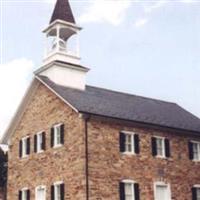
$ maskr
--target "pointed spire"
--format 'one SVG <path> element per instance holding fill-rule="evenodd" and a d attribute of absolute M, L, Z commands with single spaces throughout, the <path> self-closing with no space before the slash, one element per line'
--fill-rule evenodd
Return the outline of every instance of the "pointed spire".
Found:
<path fill-rule="evenodd" d="M 52 16 L 50 22 L 51 23 L 56 20 L 62 20 L 67 22 L 74 23 L 75 25 L 75 20 L 73 14 L 68 0 L 57 0 Z"/>

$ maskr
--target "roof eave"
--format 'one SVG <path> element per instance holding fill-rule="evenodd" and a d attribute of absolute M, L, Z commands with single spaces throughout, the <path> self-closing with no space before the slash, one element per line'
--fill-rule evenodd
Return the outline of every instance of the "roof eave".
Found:
<path fill-rule="evenodd" d="M 135 120 L 131 120 L 122 118 L 120 118 L 109 116 L 99 114 L 88 112 L 83 111 L 79 110 L 79 113 L 94 116 L 105 118 L 114 119 L 112 120 L 117 120 L 125 122 L 132 123 L 139 125 L 151 127 L 155 129 L 163 130 L 174 131 L 181 133 L 188 134 L 193 134 L 195 136 L 200 137 L 200 131 L 198 131 L 186 129 L 177 128 L 173 127 L 167 126 L 156 124 L 144 122 Z"/>

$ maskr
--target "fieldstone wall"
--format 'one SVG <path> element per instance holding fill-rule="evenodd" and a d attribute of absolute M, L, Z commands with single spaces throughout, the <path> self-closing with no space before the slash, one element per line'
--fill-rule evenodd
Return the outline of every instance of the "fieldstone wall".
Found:
<path fill-rule="evenodd" d="M 194 139 L 200 141 L 200 137 L 196 138 L 188 137 L 177 133 L 162 131 L 162 132 L 147 128 L 139 128 L 132 126 L 125 126 L 112 122 L 106 122 L 106 120 L 102 121 L 98 119 L 91 119 L 88 125 L 88 129 L 89 167 L 90 196 L 90 200 L 119 200 L 119 182 L 124 179 L 130 179 L 139 183 L 141 200 L 154 200 L 154 182 L 158 181 L 162 181 L 171 185 L 172 200 L 191 200 L 192 198 L 191 189 L 194 184 L 200 184 L 200 162 L 194 162 L 189 160 L 188 151 L 188 139 Z M 119 131 L 122 130 L 133 131 L 139 134 L 140 142 L 140 155 L 123 155 L 119 150 Z M 170 139 L 171 147 L 171 158 L 167 159 L 156 158 L 152 156 L 151 145 L 151 136 L 163 136 Z"/>
<path fill-rule="evenodd" d="M 85 140 L 83 132 L 84 124 L 82 118 L 68 106 L 59 99 L 49 90 L 44 85 L 40 84 L 32 100 L 28 106 L 11 140 L 10 150 L 8 156 L 9 161 L 8 164 L 8 191 L 7 200 L 18 200 L 18 191 L 25 187 L 29 188 L 31 192 L 31 199 L 35 199 L 35 189 L 37 186 L 44 185 L 47 187 L 47 199 L 50 200 L 50 188 L 53 183 L 59 181 L 64 181 L 65 185 L 65 199 L 70 200 L 76 200 L 85 199 L 85 147 L 84 142 Z M 57 123 L 64 123 L 65 127 L 65 142 L 64 146 L 55 149 L 50 147 L 50 128 Z M 34 134 L 43 130 L 46 132 L 46 150 L 41 153 L 34 153 Z M 30 136 L 31 140 L 31 154 L 26 158 L 19 158 L 19 140 L 25 136 Z"/>

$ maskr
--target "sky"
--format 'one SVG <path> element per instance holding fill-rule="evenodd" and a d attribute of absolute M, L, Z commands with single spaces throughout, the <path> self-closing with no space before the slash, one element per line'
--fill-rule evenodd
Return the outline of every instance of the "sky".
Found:
<path fill-rule="evenodd" d="M 87 76 L 87 84 L 149 97 L 177 103 L 200 118 L 200 7 L 200 1 L 185 0 L 173 1 L 158 0 L 156 1 L 147 1 L 139 0 L 135 1 L 123 0 L 70 0 L 72 9 L 77 22 L 83 29 L 80 34 L 80 44 L 82 64 L 91 69 Z M 44 52 L 44 43 L 45 35 L 41 32 L 48 25 L 54 6 L 55 0 L 0 0 L 0 71 L 0 89 L 1 93 L 0 104 L 0 136 L 3 134 L 15 112 L 23 96 L 33 77 L 33 71 L 37 69 L 41 66 Z"/>

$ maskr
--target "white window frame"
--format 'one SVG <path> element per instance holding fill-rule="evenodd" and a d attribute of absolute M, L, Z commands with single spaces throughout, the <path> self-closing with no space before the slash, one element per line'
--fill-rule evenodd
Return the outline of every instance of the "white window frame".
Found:
<path fill-rule="evenodd" d="M 54 130 L 54 142 L 53 147 L 55 148 L 63 146 L 63 144 L 61 144 L 61 127 L 63 124 L 64 123 L 60 123 L 58 124 L 57 124 L 53 126 Z M 60 143 L 58 143 L 57 138 L 57 133 L 58 135 L 57 128 L 60 128 Z"/>
<path fill-rule="evenodd" d="M 35 188 L 35 200 L 37 200 L 38 196 L 38 190 L 40 189 L 44 189 L 45 193 L 45 200 L 46 198 L 46 186 L 42 185 L 38 186 Z"/>
<path fill-rule="evenodd" d="M 121 131 L 124 135 L 125 133 L 125 145 L 124 143 L 125 147 L 125 152 L 124 150 L 123 154 L 131 155 L 134 155 L 135 153 L 135 142 L 134 137 L 136 133 L 135 132 L 127 131 Z M 127 151 L 126 148 L 126 136 L 129 135 L 131 136 L 131 151 Z"/>
<path fill-rule="evenodd" d="M 157 190 L 156 192 L 157 189 L 157 186 L 162 186 L 167 188 L 168 198 L 168 200 L 171 200 L 171 188 L 169 183 L 162 182 L 158 181 L 159 182 L 154 182 L 154 200 L 158 200 L 156 194 L 157 194 Z"/>
<path fill-rule="evenodd" d="M 198 146 L 197 145 L 198 153 L 198 159 L 193 158 L 193 161 L 196 162 L 200 162 L 200 141 L 191 141 L 192 144 L 197 144 Z M 193 153 L 193 157 L 194 157 L 194 153 Z M 192 148 L 192 153 L 193 151 L 193 150 Z"/>
<path fill-rule="evenodd" d="M 133 195 L 131 200 L 135 200 L 135 196 L 134 185 L 136 182 L 132 180 L 128 179 L 126 179 L 121 181 L 125 184 L 132 184 L 132 188 L 131 186 L 132 190 L 132 195 Z M 125 185 L 123 186 L 125 187 Z M 123 189 L 125 190 L 125 188 Z M 126 194 L 125 195 L 126 197 Z"/>
<path fill-rule="evenodd" d="M 154 136 L 155 139 L 156 137 L 156 143 L 157 153 L 156 157 L 159 158 L 166 158 L 166 153 L 165 140 L 167 138 L 159 136 Z M 162 152 L 163 154 L 162 155 L 158 155 L 158 148 L 157 143 L 157 139 L 163 140 L 162 141 Z"/>
<path fill-rule="evenodd" d="M 21 194 L 22 194 L 22 200 L 27 200 L 27 198 L 25 198 L 25 192 L 26 192 L 26 195 L 27 195 L 28 188 L 27 187 L 21 189 Z M 27 197 L 27 196 L 26 197 Z"/>
<path fill-rule="evenodd" d="M 195 184 L 193 187 L 199 190 L 200 190 L 200 184 Z"/>
<path fill-rule="evenodd" d="M 39 148 L 40 147 L 40 143 L 39 138 L 41 135 L 41 141 L 43 144 L 43 138 L 42 133 L 45 131 L 41 131 L 36 134 L 37 141 L 36 139 L 37 143 L 37 147 L 36 151 L 37 153 L 41 153 L 45 151 L 43 149 L 41 148 L 43 147 Z"/>
<path fill-rule="evenodd" d="M 24 158 L 28 157 L 27 150 L 27 142 L 28 138 L 29 138 L 31 137 L 28 136 L 24 137 L 21 139 L 22 143 L 22 158 Z"/>
<path fill-rule="evenodd" d="M 54 186 L 54 200 L 61 200 L 57 198 L 57 188 L 55 187 L 60 186 L 61 186 L 61 184 L 65 183 L 62 181 L 58 181 L 53 184 Z M 60 195 L 61 197 L 61 192 Z"/>

